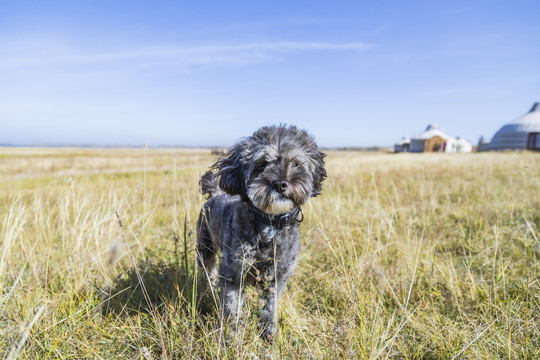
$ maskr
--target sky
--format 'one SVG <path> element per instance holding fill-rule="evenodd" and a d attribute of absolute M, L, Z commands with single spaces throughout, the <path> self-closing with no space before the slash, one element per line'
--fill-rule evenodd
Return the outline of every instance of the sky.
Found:
<path fill-rule="evenodd" d="M 389 146 L 406 135 L 412 136 L 424 130 L 427 125 L 434 122 L 453 136 L 463 136 L 475 144 L 481 135 L 489 139 L 504 124 L 527 112 L 535 101 L 540 101 L 540 1 L 476 1 L 280 1 L 28 1 L 0 1 L 0 144 L 23 145 L 116 145 L 227 146 L 267 124 L 295 124 L 313 134 L 322 147 Z"/>

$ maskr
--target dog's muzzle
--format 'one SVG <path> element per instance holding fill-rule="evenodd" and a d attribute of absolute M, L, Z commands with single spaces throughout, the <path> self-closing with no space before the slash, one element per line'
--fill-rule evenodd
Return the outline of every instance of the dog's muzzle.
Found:
<path fill-rule="evenodd" d="M 279 193 L 283 193 L 288 189 L 289 185 L 289 183 L 285 180 L 275 180 L 277 181 L 273 181 L 271 184 L 272 189 Z"/>

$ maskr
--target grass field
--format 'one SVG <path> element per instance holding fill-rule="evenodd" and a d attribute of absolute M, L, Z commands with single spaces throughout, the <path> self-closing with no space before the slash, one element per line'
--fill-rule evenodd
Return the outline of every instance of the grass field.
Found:
<path fill-rule="evenodd" d="M 203 200 L 198 190 L 198 178 L 215 159 L 207 150 L 129 150 L 0 148 L 0 357 L 28 359 L 264 359 L 268 358 L 301 359 L 540 359 L 540 153 L 485 153 L 456 155 L 329 152 L 323 195 L 310 201 L 304 208 L 303 239 L 299 267 L 286 288 L 279 311 L 281 337 L 273 344 L 265 344 L 257 336 L 257 294 L 250 289 L 236 345 L 225 347 L 218 318 L 211 306 L 199 304 L 196 292 L 195 223 Z"/>

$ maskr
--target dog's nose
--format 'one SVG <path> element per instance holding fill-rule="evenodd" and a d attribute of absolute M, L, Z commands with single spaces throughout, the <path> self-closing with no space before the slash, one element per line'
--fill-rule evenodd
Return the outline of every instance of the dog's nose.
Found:
<path fill-rule="evenodd" d="M 286 191 L 289 185 L 287 181 L 285 180 L 277 180 L 271 183 L 272 187 L 276 192 L 282 193 Z"/>

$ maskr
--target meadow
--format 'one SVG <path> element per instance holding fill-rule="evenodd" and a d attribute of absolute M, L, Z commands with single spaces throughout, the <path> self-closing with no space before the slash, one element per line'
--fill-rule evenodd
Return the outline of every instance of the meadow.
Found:
<path fill-rule="evenodd" d="M 0 148 L 0 357 L 8 359 L 496 359 L 540 359 L 540 153 L 398 154 L 328 151 L 327 164 L 328 179 L 323 183 L 323 194 L 305 205 L 299 266 L 287 286 L 279 307 L 280 335 L 274 343 L 264 343 L 258 336 L 257 320 L 258 302 L 256 291 L 248 290 L 241 328 L 232 346 L 225 346 L 224 333 L 212 303 L 198 301 L 195 225 L 203 199 L 198 189 L 199 177 L 216 158 L 207 150 L 167 149 L 68 149 Z"/>

